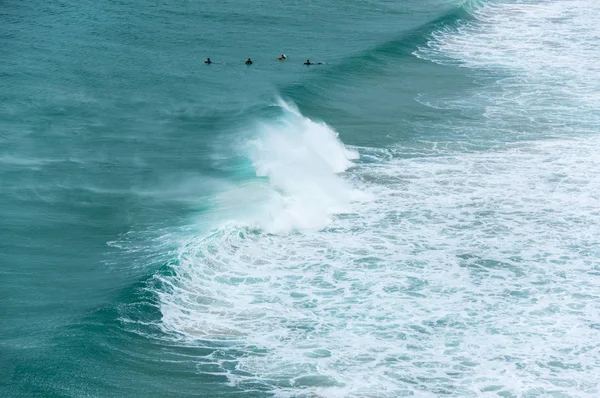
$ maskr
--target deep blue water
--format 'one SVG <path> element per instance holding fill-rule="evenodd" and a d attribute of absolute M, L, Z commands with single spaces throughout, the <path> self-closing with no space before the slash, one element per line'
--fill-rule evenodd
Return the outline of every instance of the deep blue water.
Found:
<path fill-rule="evenodd" d="M 90 1 L 20 2 L 9 0 L 0 5 L 0 348 L 0 397 L 476 397 L 597 397 L 600 341 L 600 135 L 599 5 L 592 0 L 368 1 L 172 1 L 154 2 Z M 306 58 L 324 65 L 303 66 Z"/>

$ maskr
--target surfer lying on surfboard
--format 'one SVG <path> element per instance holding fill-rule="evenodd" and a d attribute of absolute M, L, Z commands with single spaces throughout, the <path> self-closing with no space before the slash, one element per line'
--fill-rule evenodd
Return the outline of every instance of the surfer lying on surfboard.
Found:
<path fill-rule="evenodd" d="M 303 64 L 306 65 L 322 65 L 322 63 L 321 62 L 317 63 L 311 63 L 310 60 L 307 59 L 305 63 Z"/>

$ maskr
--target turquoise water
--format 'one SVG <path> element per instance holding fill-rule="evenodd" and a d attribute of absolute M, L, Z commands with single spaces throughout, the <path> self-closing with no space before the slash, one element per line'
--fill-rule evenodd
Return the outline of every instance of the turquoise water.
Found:
<path fill-rule="evenodd" d="M 477 397 L 598 397 L 600 351 L 600 97 L 599 4 L 592 0 L 370 1 L 364 2 L 180 1 L 150 3 L 110 1 L 4 2 L 0 10 L 0 337 L 0 397 Z M 306 67 L 301 64 L 308 58 L 325 65 Z"/>

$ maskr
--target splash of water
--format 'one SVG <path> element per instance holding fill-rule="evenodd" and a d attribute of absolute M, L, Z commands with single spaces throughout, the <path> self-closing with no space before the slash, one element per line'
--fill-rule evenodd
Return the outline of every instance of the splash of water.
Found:
<path fill-rule="evenodd" d="M 251 160 L 258 180 L 227 192 L 220 196 L 220 202 L 227 203 L 249 204 L 244 210 L 244 214 L 239 214 L 239 220 L 271 233 L 288 232 L 298 229 L 321 228 L 331 222 L 332 216 L 347 211 L 354 200 L 366 200 L 368 196 L 351 187 L 340 175 L 354 164 L 351 161 L 358 158 L 358 152 L 349 149 L 341 143 L 336 132 L 327 124 L 314 121 L 304 116 L 292 105 L 280 100 L 278 105 L 283 111 L 283 115 L 274 120 L 258 122 L 252 129 L 254 138 L 243 144 L 242 150 Z"/>

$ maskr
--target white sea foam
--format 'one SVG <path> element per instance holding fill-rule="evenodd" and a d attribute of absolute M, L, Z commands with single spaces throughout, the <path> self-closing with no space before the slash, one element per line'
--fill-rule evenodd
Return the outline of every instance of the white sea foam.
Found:
<path fill-rule="evenodd" d="M 434 32 L 428 45 L 413 53 L 418 57 L 444 64 L 456 65 L 485 73 L 475 77 L 481 85 L 469 93 L 452 99 L 423 95 L 421 101 L 434 107 L 468 109 L 481 109 L 487 131 L 503 137 L 563 136 L 578 133 L 597 133 L 600 122 L 600 53 L 595 44 L 600 37 L 600 26 L 597 22 L 600 12 L 600 3 L 589 0 L 554 0 L 550 1 L 490 1 L 472 11 L 474 20 L 460 22 L 457 27 L 450 27 Z"/>
<path fill-rule="evenodd" d="M 439 146 L 420 149 L 428 155 L 399 160 L 386 154 L 403 147 L 381 151 L 360 149 L 371 160 L 348 169 L 352 156 L 328 126 L 311 121 L 292 109 L 287 118 L 262 126 L 260 138 L 249 153 L 258 173 L 268 179 L 259 189 L 270 214 L 255 210 L 247 227 L 237 218 L 208 234 L 191 238 L 180 247 L 174 275 L 157 277 L 163 282 L 158 294 L 164 330 L 199 346 L 218 347 L 237 353 L 227 360 L 215 355 L 202 358 L 211 362 L 237 386 L 254 391 L 259 384 L 281 397 L 321 396 L 326 397 L 472 396 L 476 395 L 598 397 L 600 266 L 600 159 L 600 138 L 590 134 L 598 126 L 596 116 L 574 108 L 593 109 L 593 81 L 575 66 L 564 74 L 556 67 L 553 88 L 547 71 L 554 67 L 542 50 L 534 57 L 526 57 L 521 43 L 536 39 L 529 37 L 554 27 L 564 33 L 550 37 L 577 52 L 585 45 L 560 42 L 579 39 L 568 28 L 589 18 L 572 12 L 600 14 L 600 8 L 590 1 L 510 2 L 486 6 L 475 14 L 476 20 L 458 30 L 438 32 L 429 50 L 422 49 L 418 55 L 439 61 L 453 59 L 473 68 L 489 68 L 500 55 L 514 60 L 499 61 L 514 80 L 491 82 L 488 89 L 456 100 L 455 106 L 470 106 L 483 97 L 491 110 L 481 128 L 508 129 L 503 118 L 515 117 L 519 92 L 530 99 L 518 105 L 534 115 L 530 127 L 535 130 L 537 117 L 553 119 L 546 127 L 561 134 L 571 130 L 572 138 L 521 142 L 486 151 L 468 153 Z M 562 92 L 570 108 L 555 103 L 557 115 L 552 112 L 552 99 Z M 374 200 L 354 200 L 356 192 L 371 192 Z M 556 88 L 566 83 L 570 79 L 573 92 Z M 216 372 L 200 365 L 199 372 Z M 472 123 L 461 128 L 478 128 Z"/>
<path fill-rule="evenodd" d="M 228 341 L 232 348 L 245 352 L 233 370 L 227 370 L 222 361 L 215 360 L 232 381 L 242 387 L 257 382 L 271 387 L 280 397 L 312 392 L 328 397 L 394 397 L 413 392 L 420 396 L 474 396 L 487 390 L 519 395 L 554 392 L 569 396 L 595 396 L 599 392 L 594 370 L 600 366 L 597 311 L 600 294 L 598 231 L 600 227 L 600 163 L 594 155 L 600 148 L 600 140 L 527 143 L 502 152 L 465 155 L 458 153 L 432 158 L 415 158 L 356 168 L 352 184 L 377 188 L 377 200 L 359 204 L 350 215 L 334 219 L 325 230 L 271 236 L 230 225 L 209 236 L 194 238 L 181 248 L 176 278 L 163 278 L 168 288 L 160 292 L 164 328 L 204 345 L 208 341 Z"/>

